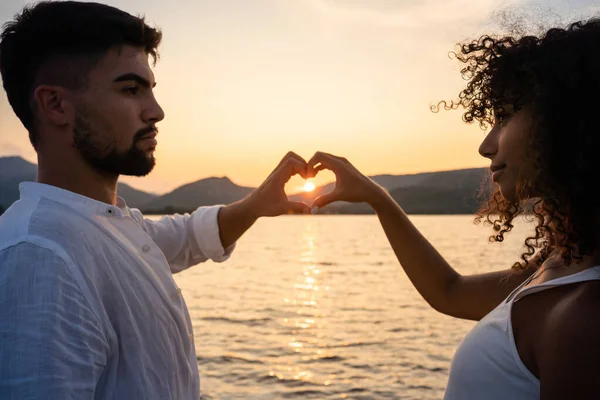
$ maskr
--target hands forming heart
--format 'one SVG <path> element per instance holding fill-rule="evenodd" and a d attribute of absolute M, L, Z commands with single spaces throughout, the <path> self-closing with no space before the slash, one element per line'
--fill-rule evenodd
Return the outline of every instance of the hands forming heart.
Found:
<path fill-rule="evenodd" d="M 301 157 L 293 152 L 289 152 L 265 181 L 250 195 L 248 199 L 256 217 L 270 217 L 285 214 L 305 214 L 310 213 L 312 207 L 323 207 L 335 201 L 360 202 L 370 202 L 385 192 L 383 188 L 361 173 L 346 159 L 322 152 L 318 152 L 307 162 Z M 317 198 L 310 206 L 302 202 L 294 202 L 289 200 L 285 192 L 284 187 L 291 177 L 297 174 L 306 179 L 314 177 L 321 171 L 326 169 L 333 172 L 336 177 L 336 184 L 334 190 Z"/>

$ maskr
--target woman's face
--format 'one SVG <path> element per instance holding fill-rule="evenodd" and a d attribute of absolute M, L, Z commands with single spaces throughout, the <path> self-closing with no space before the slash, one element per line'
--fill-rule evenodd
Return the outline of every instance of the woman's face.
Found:
<path fill-rule="evenodd" d="M 516 113 L 512 105 L 508 105 L 496 115 L 496 122 L 481 144 L 479 150 L 480 155 L 491 160 L 490 169 L 492 173 L 492 180 L 499 186 L 502 196 L 508 200 L 517 200 L 517 190 L 519 183 L 526 179 L 530 179 L 535 175 L 526 150 L 529 145 L 529 141 L 532 119 L 530 110 L 525 106 Z"/>

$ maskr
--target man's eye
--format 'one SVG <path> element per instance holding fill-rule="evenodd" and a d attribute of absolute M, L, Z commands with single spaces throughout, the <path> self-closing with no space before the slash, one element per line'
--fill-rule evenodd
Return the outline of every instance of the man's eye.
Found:
<path fill-rule="evenodd" d="M 135 95 L 139 93 L 139 88 L 136 86 L 130 86 L 132 87 L 127 87 L 122 90 L 133 95 Z"/>

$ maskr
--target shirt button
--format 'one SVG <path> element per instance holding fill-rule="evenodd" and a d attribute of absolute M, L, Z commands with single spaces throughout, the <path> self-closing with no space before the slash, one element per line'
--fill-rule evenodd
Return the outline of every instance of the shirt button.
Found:
<path fill-rule="evenodd" d="M 142 246 L 142 249 L 141 247 L 142 252 L 146 253 L 150 250 L 150 246 L 147 244 L 146 244 Z"/>

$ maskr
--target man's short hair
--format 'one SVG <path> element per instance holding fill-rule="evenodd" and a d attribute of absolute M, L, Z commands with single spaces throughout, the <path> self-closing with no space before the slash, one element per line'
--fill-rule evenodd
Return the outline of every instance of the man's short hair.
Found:
<path fill-rule="evenodd" d="M 102 4 L 70 1 L 45 1 L 32 6 L 27 6 L 11 21 L 5 24 L 0 35 L 0 74 L 10 103 L 15 113 L 29 132 L 30 140 L 35 149 L 37 140 L 33 95 L 36 88 L 41 84 L 60 85 L 74 90 L 85 89 L 89 72 L 104 56 L 108 50 L 124 45 L 129 45 L 141 48 L 156 62 L 158 56 L 157 49 L 162 37 L 162 32 L 145 24 L 144 17 L 137 17 L 116 8 Z"/>

